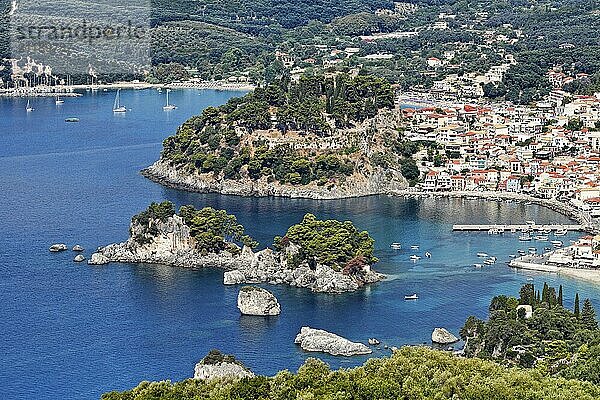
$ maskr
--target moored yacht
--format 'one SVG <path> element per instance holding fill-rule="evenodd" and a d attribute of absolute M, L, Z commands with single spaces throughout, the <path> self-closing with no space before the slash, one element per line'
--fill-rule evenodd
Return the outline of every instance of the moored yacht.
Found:
<path fill-rule="evenodd" d="M 117 93 L 115 97 L 115 100 L 113 106 L 113 112 L 116 113 L 123 113 L 127 112 L 127 108 L 126 107 L 121 105 L 120 102 L 120 90 L 122 89 L 117 89 Z"/>
<path fill-rule="evenodd" d="M 411 295 L 405 295 L 404 298 L 406 300 L 416 300 L 418 299 L 418 295 L 415 293 Z"/>
<path fill-rule="evenodd" d="M 395 250 L 400 250 L 402 247 L 401 243 L 395 242 L 391 244 L 390 247 Z"/>

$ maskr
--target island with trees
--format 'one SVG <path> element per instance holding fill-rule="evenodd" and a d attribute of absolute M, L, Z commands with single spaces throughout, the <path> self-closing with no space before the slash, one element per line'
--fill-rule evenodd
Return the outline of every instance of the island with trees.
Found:
<path fill-rule="evenodd" d="M 293 286 L 307 288 L 315 292 L 336 293 L 355 291 L 367 284 L 383 280 L 384 276 L 372 270 L 371 266 L 379 260 L 373 255 L 374 241 L 366 231 L 360 231 L 349 221 L 344 222 L 333 220 L 321 221 L 311 214 L 307 214 L 300 223 L 289 228 L 285 236 L 275 238 L 274 249 L 268 248 L 254 252 L 259 243 L 245 233 L 245 228 L 239 223 L 234 215 L 208 207 L 199 210 L 189 205 L 181 207 L 177 213 L 172 202 L 152 203 L 146 210 L 132 217 L 129 239 L 123 243 L 113 244 L 100 248 L 89 260 L 90 265 L 101 265 L 113 262 L 159 264 L 177 267 L 195 268 L 214 267 L 225 270 L 223 283 L 229 285 L 247 283 L 287 284 Z"/>
<path fill-rule="evenodd" d="M 403 138 L 401 115 L 394 113 L 394 92 L 390 84 L 383 80 L 372 76 L 337 74 L 333 76 L 304 76 L 294 82 L 283 79 L 239 98 L 232 99 L 226 104 L 217 108 L 210 107 L 184 123 L 174 136 L 165 139 L 160 160 L 144 171 L 145 175 L 159 183 L 185 190 L 254 196 L 275 196 L 329 199 L 377 194 L 404 189 L 419 176 L 418 168 L 410 156 L 416 147 Z"/>

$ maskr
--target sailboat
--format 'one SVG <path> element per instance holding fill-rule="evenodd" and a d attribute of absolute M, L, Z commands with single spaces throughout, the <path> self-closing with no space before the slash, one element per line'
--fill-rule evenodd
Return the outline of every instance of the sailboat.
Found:
<path fill-rule="evenodd" d="M 166 104 L 163 108 L 164 111 L 168 111 L 177 109 L 177 106 L 169 104 L 169 95 L 170 91 L 168 88 L 166 92 L 167 93 L 167 97 Z"/>
<path fill-rule="evenodd" d="M 56 105 L 59 105 L 64 104 L 64 100 L 61 99 L 60 96 L 57 96 L 55 102 Z"/>
<path fill-rule="evenodd" d="M 29 112 L 31 112 L 35 110 L 30 104 L 30 103 L 29 99 L 28 99 L 26 107 L 26 111 Z"/>
<path fill-rule="evenodd" d="M 117 92 L 114 103 L 113 108 L 113 112 L 118 113 L 123 113 L 127 112 L 127 108 L 126 107 L 121 105 L 120 102 L 120 89 L 118 89 Z"/>

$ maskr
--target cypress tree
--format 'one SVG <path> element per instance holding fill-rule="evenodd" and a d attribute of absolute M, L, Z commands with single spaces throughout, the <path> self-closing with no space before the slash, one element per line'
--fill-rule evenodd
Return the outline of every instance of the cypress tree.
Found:
<path fill-rule="evenodd" d="M 545 303 L 549 303 L 549 299 L 548 297 L 549 293 L 548 290 L 548 286 L 546 282 L 545 281 L 542 291 L 541 299 L 542 303 L 547 302 Z"/>
<path fill-rule="evenodd" d="M 561 284 L 559 287 L 558 300 L 558 304 L 561 306 L 563 306 L 563 288 Z"/>
<path fill-rule="evenodd" d="M 579 319 L 580 315 L 579 298 L 578 292 L 577 294 L 576 292 L 574 308 L 574 312 L 575 316 Z"/>
<path fill-rule="evenodd" d="M 541 301 L 539 289 L 536 293 L 536 300 L 535 298 L 536 305 L 539 305 Z"/>
<path fill-rule="evenodd" d="M 592 330 L 598 329 L 598 324 L 596 320 L 596 314 L 591 302 L 589 299 L 585 299 L 583 305 L 581 312 L 581 320 L 585 328 Z"/>

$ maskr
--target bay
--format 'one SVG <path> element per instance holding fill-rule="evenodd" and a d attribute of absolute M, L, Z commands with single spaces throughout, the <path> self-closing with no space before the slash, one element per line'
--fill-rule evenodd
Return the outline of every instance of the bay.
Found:
<path fill-rule="evenodd" d="M 533 219 L 541 223 L 564 223 L 569 219 L 544 208 L 511 203 L 456 199 L 407 199 L 382 196 L 330 201 L 271 198 L 252 198 L 188 193 L 165 188 L 144 179 L 138 172 L 159 157 L 162 140 L 175 132 L 178 125 L 207 106 L 216 106 L 241 93 L 185 90 L 171 92 L 170 101 L 180 107 L 173 112 L 163 112 L 164 96 L 153 90 L 122 91 L 121 102 L 132 109 L 124 115 L 114 115 L 111 110 L 115 92 L 86 93 L 82 98 L 67 98 L 63 106 L 56 106 L 53 99 L 33 99 L 34 113 L 25 113 L 25 99 L 0 99 L 0 356 L 0 384 L 7 399 L 97 399 L 104 391 L 129 389 L 143 380 L 180 380 L 193 375 L 193 365 L 213 347 L 237 356 L 258 374 L 273 374 L 282 369 L 296 370 L 308 357 L 318 356 L 335 368 L 357 366 L 368 357 L 339 358 L 303 353 L 292 341 L 302 326 L 325 329 L 360 342 L 374 336 L 389 346 L 429 343 L 433 327 L 445 327 L 456 334 L 469 314 L 485 318 L 491 297 L 498 294 L 516 294 L 530 275 L 536 284 L 563 284 L 567 306 L 571 305 L 576 291 L 600 305 L 600 287 L 554 275 L 517 272 L 507 267 L 508 255 L 533 244 L 518 243 L 518 234 L 452 233 L 452 223 L 515 223 Z M 266 246 L 309 211 L 321 218 L 346 219 L 369 231 L 376 241 L 377 270 L 389 275 L 387 280 L 352 294 L 326 295 L 283 286 L 266 286 L 278 296 L 283 314 L 272 319 L 241 317 L 236 307 L 237 287 L 222 286 L 222 271 L 212 269 L 194 270 L 159 266 L 116 264 L 100 267 L 72 263 L 73 252 L 50 254 L 47 247 L 53 243 L 82 244 L 88 257 L 95 247 L 127 239 L 129 219 L 152 201 L 163 201 L 227 209 L 247 227 L 247 232 Z M 498 264 L 480 269 L 472 268 L 480 251 L 499 257 Z M 412 263 L 410 245 L 420 245 L 419 254 L 430 251 L 433 257 Z M 404 294 L 419 293 L 419 301 L 404 302 Z M 388 246 L 393 242 L 402 242 L 405 250 L 394 251 Z M 80 123 L 65 124 L 67 117 L 79 117 Z M 388 350 L 376 350 L 372 356 L 385 356 Z M 571 233 L 564 241 L 577 237 Z"/>

